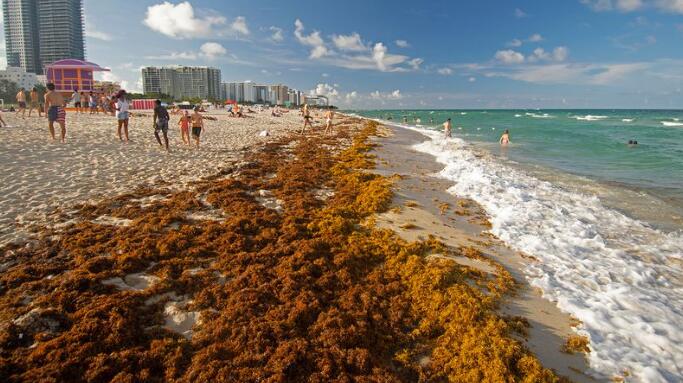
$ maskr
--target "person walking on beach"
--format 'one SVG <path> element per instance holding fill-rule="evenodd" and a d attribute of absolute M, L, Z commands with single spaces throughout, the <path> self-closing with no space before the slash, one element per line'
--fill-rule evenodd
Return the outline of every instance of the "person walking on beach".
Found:
<path fill-rule="evenodd" d="M 25 90 L 24 88 L 20 88 L 20 89 L 16 96 L 16 100 L 18 104 L 18 109 L 16 113 L 17 117 L 21 112 L 22 114 L 22 118 L 25 118 L 26 106 L 26 97 Z"/>
<path fill-rule="evenodd" d="M 45 112 L 48 118 L 49 129 L 53 142 L 55 139 L 54 123 L 56 122 L 60 125 L 61 131 L 61 142 L 65 143 L 66 130 L 65 123 L 66 113 L 64 108 L 65 104 L 65 101 L 63 97 L 60 93 L 55 91 L 55 85 L 52 83 L 48 83 L 47 86 L 48 91 L 45 96 Z"/>
<path fill-rule="evenodd" d="M 2 117 L 2 113 L 0 110 L 0 127 L 6 127 L 8 126 L 6 122 L 5 122 Z"/>
<path fill-rule="evenodd" d="M 312 118 L 309 109 L 308 104 L 304 104 L 302 113 L 303 115 L 304 120 L 304 124 L 302 129 L 301 134 L 304 134 L 306 126 L 308 125 L 312 129 L 313 129 Z"/>
<path fill-rule="evenodd" d="M 80 113 L 82 114 L 86 113 L 86 112 L 88 108 L 88 98 L 85 92 L 81 92 L 80 95 Z"/>
<path fill-rule="evenodd" d="M 325 113 L 326 123 L 325 134 L 326 134 L 331 130 L 334 116 L 334 111 L 331 109 L 330 109 Z"/>
<path fill-rule="evenodd" d="M 179 121 L 179 124 L 181 132 L 181 137 L 183 141 L 184 144 L 190 145 L 191 143 L 189 129 L 191 118 L 188 111 L 184 111 Z"/>
<path fill-rule="evenodd" d="M 116 104 L 117 115 L 118 125 L 118 130 L 117 130 L 120 141 L 123 141 L 122 134 L 122 128 L 125 138 L 125 142 L 128 143 L 129 141 L 128 129 L 129 117 L 129 110 L 130 106 L 125 90 L 121 90 L 118 95 L 118 100 Z"/>
<path fill-rule="evenodd" d="M 503 133 L 499 140 L 499 143 L 502 145 L 508 145 L 510 142 L 509 130 L 506 129 Z"/>
<path fill-rule="evenodd" d="M 446 122 L 445 121 L 443 125 L 444 127 L 444 133 L 446 138 L 451 138 L 452 136 L 452 125 L 451 118 L 448 118 Z"/>
<path fill-rule="evenodd" d="M 40 96 L 38 92 L 36 87 L 35 86 L 32 90 L 29 95 L 30 101 L 29 111 L 28 116 L 31 117 L 31 112 L 32 114 L 33 109 L 36 109 L 39 115 L 39 117 L 42 117 L 42 113 L 40 100 Z"/>
<path fill-rule="evenodd" d="M 169 151 L 168 128 L 168 123 L 170 119 L 169 114 L 167 110 L 162 104 L 160 100 L 156 100 L 155 105 L 153 119 L 155 131 L 154 134 L 156 139 L 160 146 L 163 146 L 159 135 L 159 131 L 163 132 L 165 147 L 168 152 Z"/>
<path fill-rule="evenodd" d="M 73 92 L 71 96 L 71 101 L 73 102 L 74 106 L 74 108 L 78 111 L 76 112 L 80 112 L 81 106 L 81 97 L 79 93 L 77 87 Z"/>
<path fill-rule="evenodd" d="M 199 107 L 195 107 L 194 112 L 191 117 L 192 125 L 192 136 L 194 139 L 198 149 L 200 145 L 200 138 L 203 127 L 204 127 L 203 116 L 199 113 L 200 109 Z"/>
<path fill-rule="evenodd" d="M 111 113 L 111 116 L 115 116 L 116 110 L 117 96 L 114 94 L 112 94 L 108 100 L 110 113 Z"/>
<path fill-rule="evenodd" d="M 93 92 L 91 92 L 93 91 L 89 92 L 88 101 L 91 115 L 96 113 L 98 112 L 97 107 L 97 99 Z"/>

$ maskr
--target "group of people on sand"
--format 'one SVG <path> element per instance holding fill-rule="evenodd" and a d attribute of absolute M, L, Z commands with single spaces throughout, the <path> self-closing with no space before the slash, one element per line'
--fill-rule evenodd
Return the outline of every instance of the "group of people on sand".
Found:
<path fill-rule="evenodd" d="M 109 113 L 113 116 L 115 113 L 116 93 L 110 94 L 108 95 L 103 92 L 92 92 L 94 91 L 85 92 L 75 89 L 72 94 L 71 101 L 80 114 L 86 113 L 93 114 L 105 113 Z"/>
<path fill-rule="evenodd" d="M 16 99 L 18 106 L 16 112 L 16 116 L 22 115 L 22 119 L 26 117 L 26 111 L 28 108 L 28 115 L 30 118 L 34 108 L 38 113 L 39 117 L 42 117 L 42 108 L 43 104 L 41 96 L 39 93 L 37 88 L 35 87 L 27 94 L 25 88 L 22 87 L 16 94 Z"/>
<path fill-rule="evenodd" d="M 451 138 L 452 136 L 452 122 L 451 118 L 448 118 L 443 124 L 444 130 L 444 134 L 446 138 Z M 511 143 L 510 138 L 510 134 L 508 129 L 506 129 L 503 133 L 499 139 L 499 143 L 504 146 L 506 146 Z"/>
<path fill-rule="evenodd" d="M 182 113 L 178 123 L 181 133 L 181 137 L 184 144 L 191 145 L 190 128 L 191 126 L 191 135 L 197 148 L 200 146 L 200 137 L 203 130 L 205 129 L 204 120 L 199 107 L 195 107 L 191 115 L 186 109 Z M 155 137 L 160 146 L 165 147 L 170 152 L 168 136 L 170 117 L 168 110 L 163 106 L 161 100 L 156 100 L 154 109 L 153 120 Z M 163 134 L 164 141 L 162 145 L 160 133 Z"/>
<path fill-rule="evenodd" d="M 308 104 L 304 104 L 301 110 L 301 114 L 304 120 L 304 124 L 300 133 L 304 134 L 306 128 L 308 125 L 312 131 L 313 127 L 313 118 L 311 115 L 310 110 Z M 325 128 L 324 133 L 326 134 L 331 131 L 333 125 L 333 121 L 335 113 L 332 109 L 328 109 L 324 116 L 325 118 Z"/>

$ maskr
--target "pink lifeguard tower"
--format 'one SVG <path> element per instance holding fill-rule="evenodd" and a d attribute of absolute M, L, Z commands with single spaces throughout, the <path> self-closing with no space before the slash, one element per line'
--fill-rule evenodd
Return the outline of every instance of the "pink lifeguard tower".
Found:
<path fill-rule="evenodd" d="M 47 82 L 55 84 L 56 91 L 70 94 L 76 89 L 80 92 L 86 92 L 95 91 L 94 86 L 94 71 L 109 71 L 109 69 L 101 67 L 94 63 L 76 59 L 64 59 L 45 66 L 45 70 Z"/>

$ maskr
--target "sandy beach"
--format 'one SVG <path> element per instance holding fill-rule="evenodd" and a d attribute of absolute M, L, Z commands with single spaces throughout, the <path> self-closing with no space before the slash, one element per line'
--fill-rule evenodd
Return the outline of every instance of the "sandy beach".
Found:
<path fill-rule="evenodd" d="M 2 129 L 3 140 L 0 144 L 0 245 L 26 238 L 33 225 L 54 222 L 57 215 L 69 213 L 68 207 L 104 197 L 112 197 L 132 191 L 139 186 L 166 184 L 179 189 L 187 183 L 217 173 L 233 159 L 238 160 L 242 151 L 283 136 L 300 127 L 300 120 L 294 111 L 277 118 L 264 113 L 249 114 L 249 119 L 230 118 L 225 112 L 215 111 L 205 114 L 217 121 L 207 120 L 200 150 L 183 144 L 177 124 L 178 116 L 172 116 L 169 132 L 171 149 L 170 154 L 160 147 L 154 139 L 151 112 L 136 112 L 130 120 L 129 130 L 131 142 L 127 144 L 119 142 L 116 131 L 116 118 L 101 114 L 92 115 L 69 112 L 67 116 L 67 143 L 63 144 L 50 141 L 46 119 L 34 115 L 23 120 L 12 113 L 4 113 L 3 117 L 10 127 Z M 270 137 L 261 137 L 259 133 L 267 129 Z"/>
<path fill-rule="evenodd" d="M 31 182 L 46 196 L 69 192 L 71 197 L 42 207 L 41 214 L 54 205 L 72 212 L 53 215 L 53 222 L 33 233 L 32 246 L 5 247 L 0 278 L 0 349 L 3 357 L 0 372 L 8 381 L 47 380 L 103 381 L 139 379 L 151 381 L 253 381 L 267 379 L 302 381 L 346 379 L 477 381 L 510 378 L 552 382 L 563 376 L 579 382 L 591 382 L 583 355 L 561 352 L 571 334 L 572 320 L 523 282 L 520 269 L 526 260 L 486 233 L 489 224 L 483 210 L 474 203 L 445 194 L 444 182 L 430 175 L 439 168 L 431 157 L 415 153 L 408 147 L 421 137 L 413 132 L 378 127 L 363 120 L 339 117 L 335 135 L 325 136 L 316 131 L 305 138 L 290 132 L 299 126 L 296 116 L 275 120 L 262 116 L 236 121 L 220 115 L 209 127 L 205 152 L 185 149 L 168 154 L 143 141 L 144 132 L 134 133 L 131 145 L 101 144 L 97 152 L 116 159 L 124 149 L 141 153 L 146 161 L 127 159 L 137 177 L 126 173 L 125 183 L 111 177 L 111 184 L 80 186 L 80 178 L 63 178 L 72 184 Z M 56 158 L 67 149 L 75 153 L 88 153 L 75 144 L 45 144 L 30 146 L 45 157 Z M 108 117 L 82 116 L 95 129 L 111 133 Z M 264 140 L 255 137 L 267 125 L 273 135 Z M 44 215 L 29 223 L 36 229 L 45 222 Z M 85 169 L 75 160 L 66 163 L 74 169 Z M 188 162 L 179 175 L 172 166 Z M 98 180 L 85 172 L 82 183 Z M 161 168 L 167 178 L 154 178 Z M 142 117 L 134 126 L 144 129 Z M 111 192 L 102 197 L 93 190 Z"/>

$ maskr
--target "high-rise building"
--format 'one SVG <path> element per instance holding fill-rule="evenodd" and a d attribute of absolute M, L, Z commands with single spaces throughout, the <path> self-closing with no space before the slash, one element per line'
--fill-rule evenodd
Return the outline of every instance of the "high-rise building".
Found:
<path fill-rule="evenodd" d="M 8 66 L 20 67 L 31 73 L 42 74 L 44 66 L 63 59 L 75 59 L 84 60 L 85 56 L 82 0 L 3 0 L 3 12 L 7 60 Z"/>
<path fill-rule="evenodd" d="M 177 100 L 192 98 L 211 99 L 219 99 L 221 96 L 221 73 L 219 69 L 207 67 L 169 66 L 167 67 L 146 67 L 142 69 L 143 88 L 144 94 L 161 94 L 168 95 Z"/>

